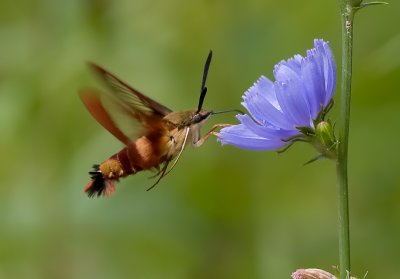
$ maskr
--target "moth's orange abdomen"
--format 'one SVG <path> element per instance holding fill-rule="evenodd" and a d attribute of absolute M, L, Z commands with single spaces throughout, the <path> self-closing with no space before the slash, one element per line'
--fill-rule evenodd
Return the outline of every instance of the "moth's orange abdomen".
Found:
<path fill-rule="evenodd" d="M 167 147 L 168 137 L 162 136 L 155 137 L 153 134 L 153 138 L 150 136 L 143 136 L 139 138 L 125 147 L 117 153 L 113 155 L 99 165 L 94 165 L 94 170 L 89 173 L 92 179 L 85 187 L 84 190 L 88 195 L 89 197 L 96 196 L 110 196 L 115 190 L 115 183 L 120 178 L 140 172 L 138 171 L 154 168 L 159 168 L 159 165 L 167 160 L 166 154 L 168 150 Z"/>

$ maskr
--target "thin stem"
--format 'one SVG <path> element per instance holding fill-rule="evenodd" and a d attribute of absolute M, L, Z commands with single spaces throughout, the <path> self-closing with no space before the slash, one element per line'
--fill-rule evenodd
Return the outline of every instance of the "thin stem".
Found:
<path fill-rule="evenodd" d="M 339 261 L 340 279 L 350 278 L 350 242 L 348 192 L 348 176 L 347 172 L 349 127 L 350 117 L 351 86 L 352 68 L 353 27 L 354 9 L 351 4 L 351 0 L 339 0 L 341 10 L 342 22 L 342 68 L 341 91 L 341 107 L 340 111 L 338 155 L 337 164 L 338 194 L 339 234 Z"/>

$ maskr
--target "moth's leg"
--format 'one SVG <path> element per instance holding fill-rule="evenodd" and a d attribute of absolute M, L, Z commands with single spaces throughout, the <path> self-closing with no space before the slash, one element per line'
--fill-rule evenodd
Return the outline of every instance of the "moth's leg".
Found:
<path fill-rule="evenodd" d="M 216 129 L 228 127 L 233 126 L 233 124 L 216 124 L 202 137 L 197 141 L 195 142 L 193 142 L 193 146 L 198 147 L 202 145 L 211 135 L 218 136 L 218 132 L 215 131 Z"/>
<path fill-rule="evenodd" d="M 186 145 L 187 139 L 189 135 L 190 129 L 191 128 L 186 128 L 186 130 L 183 143 L 180 151 L 177 156 L 177 157 L 174 162 L 170 169 L 164 174 L 162 175 L 165 176 L 174 168 L 178 161 Z"/>
<path fill-rule="evenodd" d="M 163 167 L 157 174 L 158 176 L 159 174 L 159 177 L 155 183 L 150 187 L 145 191 L 148 191 L 155 187 L 165 175 L 165 173 L 167 169 L 168 165 L 170 161 L 169 159 L 168 161 L 166 161 Z"/>

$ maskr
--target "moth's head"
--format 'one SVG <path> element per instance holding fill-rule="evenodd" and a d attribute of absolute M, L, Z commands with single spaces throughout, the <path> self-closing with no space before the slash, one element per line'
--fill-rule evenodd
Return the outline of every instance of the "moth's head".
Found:
<path fill-rule="evenodd" d="M 189 126 L 201 123 L 203 123 L 213 114 L 212 111 L 203 110 L 197 111 L 197 109 L 193 109 L 195 110 L 180 111 L 176 112 L 172 112 L 164 117 L 164 120 L 174 124 L 176 126 L 182 127 Z"/>
<path fill-rule="evenodd" d="M 212 111 L 209 111 L 202 109 L 199 111 L 194 111 L 194 112 L 191 119 L 191 124 L 195 124 L 200 123 L 205 121 L 212 115 Z"/>

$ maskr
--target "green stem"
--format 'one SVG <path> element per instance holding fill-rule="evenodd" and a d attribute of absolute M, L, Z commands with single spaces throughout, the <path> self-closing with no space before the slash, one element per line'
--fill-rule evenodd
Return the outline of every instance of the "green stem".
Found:
<path fill-rule="evenodd" d="M 342 19 L 342 68 L 341 91 L 341 107 L 340 111 L 338 155 L 337 164 L 338 194 L 339 234 L 339 261 L 340 279 L 350 278 L 350 251 L 349 218 L 348 193 L 348 175 L 347 173 L 349 128 L 350 116 L 351 85 L 352 67 L 353 28 L 354 10 L 351 4 L 352 0 L 339 0 Z"/>

